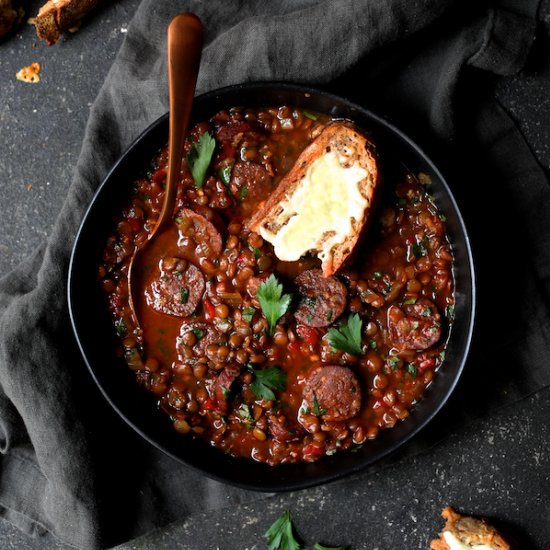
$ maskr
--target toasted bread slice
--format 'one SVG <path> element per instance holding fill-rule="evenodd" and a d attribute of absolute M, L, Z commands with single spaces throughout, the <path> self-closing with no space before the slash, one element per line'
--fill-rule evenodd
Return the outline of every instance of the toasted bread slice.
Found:
<path fill-rule="evenodd" d="M 452 508 L 448 507 L 443 510 L 441 515 L 447 522 L 438 539 L 432 541 L 430 546 L 431 550 L 463 550 L 467 549 L 484 550 L 510 550 L 510 546 L 497 531 L 484 520 L 458 514 Z"/>
<path fill-rule="evenodd" d="M 351 254 L 370 215 L 379 178 L 378 164 L 373 145 L 368 139 L 347 122 L 334 122 L 325 127 L 312 143 L 302 152 L 295 164 L 266 201 L 248 221 L 247 227 L 274 245 L 274 253 L 281 261 L 295 261 L 308 252 L 315 254 L 321 259 L 323 276 L 327 277 L 337 272 Z"/>
<path fill-rule="evenodd" d="M 38 36 L 50 45 L 54 44 L 60 37 L 62 33 L 71 30 L 77 26 L 85 15 L 103 1 L 101 0 L 49 0 L 40 8 L 38 13 L 33 22 L 34 22 Z"/>

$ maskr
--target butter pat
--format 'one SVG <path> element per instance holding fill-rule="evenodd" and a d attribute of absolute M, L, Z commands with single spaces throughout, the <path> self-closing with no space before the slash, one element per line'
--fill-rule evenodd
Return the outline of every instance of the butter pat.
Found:
<path fill-rule="evenodd" d="M 443 534 L 445 541 L 451 550 L 494 550 L 493 548 L 484 544 L 480 545 L 471 545 L 462 543 L 454 534 L 448 531 L 444 531 Z"/>
<path fill-rule="evenodd" d="M 263 238 L 273 244 L 275 255 L 283 261 L 295 261 L 310 250 L 317 248 L 322 240 L 324 250 L 329 250 L 334 246 L 343 242 L 352 230 L 352 219 L 360 220 L 368 203 L 359 190 L 359 184 L 367 175 L 366 170 L 354 162 L 350 166 L 348 159 L 332 151 L 322 155 L 311 163 L 296 188 L 294 194 L 279 204 L 283 210 L 291 215 L 287 223 L 276 233 L 272 232 L 265 226 L 260 228 L 260 233 Z M 318 255 L 323 260 L 323 253 Z"/>

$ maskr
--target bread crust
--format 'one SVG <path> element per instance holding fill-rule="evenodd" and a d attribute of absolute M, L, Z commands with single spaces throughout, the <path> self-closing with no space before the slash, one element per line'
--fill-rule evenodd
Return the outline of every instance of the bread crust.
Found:
<path fill-rule="evenodd" d="M 449 546 L 442 536 L 445 531 L 451 532 L 454 535 L 462 542 L 469 545 L 486 545 L 495 550 L 510 550 L 510 546 L 504 539 L 501 534 L 483 519 L 479 519 L 469 516 L 464 516 L 456 512 L 450 507 L 446 507 L 442 512 L 442 517 L 446 520 L 446 524 L 439 538 L 432 541 L 430 546 L 431 550 L 450 550 Z"/>
<path fill-rule="evenodd" d="M 285 225 L 277 224 L 277 218 L 283 211 L 281 203 L 295 191 L 312 163 L 324 154 L 333 150 L 353 163 L 358 163 L 368 174 L 359 184 L 359 190 L 366 203 L 361 219 L 352 219 L 352 232 L 345 237 L 344 241 L 331 249 L 322 259 L 323 276 L 328 277 L 339 271 L 352 254 L 369 220 L 375 202 L 379 181 L 378 161 L 374 144 L 349 122 L 336 121 L 327 125 L 309 146 L 301 154 L 292 168 L 283 178 L 267 200 L 261 204 L 253 216 L 246 222 L 246 226 L 252 231 L 259 233 L 262 227 L 276 232 L 277 228 Z M 310 252 L 319 254 L 322 250 L 318 247 Z"/>
<path fill-rule="evenodd" d="M 76 26 L 84 16 L 102 2 L 102 0 L 50 0 L 41 7 L 34 21 L 38 37 L 46 41 L 50 45 L 54 44 L 60 37 L 62 33 L 68 31 Z"/>

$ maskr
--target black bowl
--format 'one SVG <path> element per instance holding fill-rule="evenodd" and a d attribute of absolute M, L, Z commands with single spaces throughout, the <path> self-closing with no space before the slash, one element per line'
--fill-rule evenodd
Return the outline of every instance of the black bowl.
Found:
<path fill-rule="evenodd" d="M 310 464 L 303 463 L 273 467 L 246 459 L 233 458 L 199 440 L 177 434 L 166 414 L 158 410 L 152 396 L 137 385 L 133 374 L 122 360 L 114 356 L 115 338 L 111 318 L 107 312 L 104 297 L 96 280 L 97 266 L 115 215 L 128 200 L 132 183 L 168 139 L 168 117 L 164 116 L 151 125 L 129 148 L 111 170 L 99 188 L 85 216 L 75 242 L 69 270 L 68 293 L 70 314 L 75 335 L 89 370 L 107 400 L 126 422 L 151 443 L 177 460 L 215 479 L 249 489 L 265 491 L 282 491 L 304 488 L 326 482 L 363 469 L 396 449 L 423 428 L 439 411 L 455 387 L 466 360 L 473 329 L 475 295 L 474 274 L 470 246 L 464 223 L 450 190 L 440 172 L 418 146 L 396 128 L 369 111 L 342 98 L 313 89 L 278 83 L 260 83 L 232 86 L 201 95 L 195 99 L 193 117 L 195 121 L 207 119 L 219 110 L 239 105 L 254 107 L 285 104 L 328 114 L 333 117 L 350 119 L 373 136 L 384 162 L 396 162 L 404 164 L 414 173 L 424 172 L 432 178 L 430 192 L 440 210 L 447 218 L 446 226 L 455 258 L 455 319 L 448 342 L 445 361 L 425 393 L 408 418 L 352 452 L 344 451 Z"/>

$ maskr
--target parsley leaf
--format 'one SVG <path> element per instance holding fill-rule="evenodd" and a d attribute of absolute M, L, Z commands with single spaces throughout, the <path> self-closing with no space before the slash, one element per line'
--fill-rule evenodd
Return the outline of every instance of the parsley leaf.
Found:
<path fill-rule="evenodd" d="M 187 156 L 187 160 L 196 186 L 199 190 L 203 186 L 208 168 L 210 164 L 216 144 L 215 139 L 211 137 L 209 133 L 207 132 L 202 134 L 197 142 L 193 144 Z"/>
<path fill-rule="evenodd" d="M 246 186 L 242 186 L 244 187 L 241 187 L 239 196 L 241 200 L 243 200 L 247 197 L 248 191 L 248 187 Z"/>
<path fill-rule="evenodd" d="M 262 282 L 258 287 L 257 293 L 257 297 L 268 323 L 269 330 L 268 331 L 270 336 L 273 336 L 277 322 L 287 311 L 291 301 L 291 294 L 283 294 L 283 286 L 278 281 L 273 273 L 267 280 Z"/>
<path fill-rule="evenodd" d="M 314 546 L 314 550 L 345 550 L 345 548 L 344 546 L 332 547 L 327 547 L 322 545 L 318 543 L 317 542 Z"/>
<path fill-rule="evenodd" d="M 199 340 L 203 338 L 205 334 L 204 330 L 197 328 L 193 328 L 192 331 Z"/>
<path fill-rule="evenodd" d="M 247 404 L 243 403 L 237 411 L 238 416 L 239 416 L 245 425 L 249 428 L 250 428 L 254 421 L 249 407 Z"/>
<path fill-rule="evenodd" d="M 304 110 L 303 112 L 304 116 L 312 120 L 316 121 L 318 118 L 318 116 L 313 113 Z"/>
<path fill-rule="evenodd" d="M 339 329 L 335 328 L 331 328 L 328 332 L 328 337 L 330 345 L 333 349 L 343 351 L 355 355 L 362 355 L 361 340 L 362 321 L 357 313 L 349 316 L 348 320 L 346 325 L 342 325 Z"/>
<path fill-rule="evenodd" d="M 300 550 L 301 547 L 294 537 L 292 529 L 292 518 L 290 512 L 287 510 L 274 522 L 265 534 L 268 544 L 268 550 Z"/>
<path fill-rule="evenodd" d="M 248 323 L 250 323 L 256 311 L 255 308 L 250 306 L 243 309 L 241 315 L 242 313 L 242 319 Z"/>
<path fill-rule="evenodd" d="M 119 337 L 124 337 L 127 333 L 127 328 L 125 323 L 122 319 L 118 319 L 115 323 L 115 328 L 117 333 Z"/>
<path fill-rule="evenodd" d="M 226 186 L 230 184 L 231 175 L 233 166 L 232 162 L 231 164 L 224 165 L 219 171 L 218 174 L 221 180 Z"/>
<path fill-rule="evenodd" d="M 324 414 L 328 411 L 325 409 L 321 408 L 319 404 L 316 396 L 314 396 L 313 401 L 313 409 L 314 415 L 319 416 L 325 415 Z"/>
<path fill-rule="evenodd" d="M 180 287 L 180 301 L 182 304 L 186 304 L 188 302 L 189 294 L 189 290 L 185 287 Z"/>
<path fill-rule="evenodd" d="M 282 391 L 285 389 L 287 377 L 286 373 L 276 366 L 274 366 L 261 370 L 252 369 L 255 379 L 249 387 L 258 399 L 275 400 L 276 398 L 273 390 Z"/>

